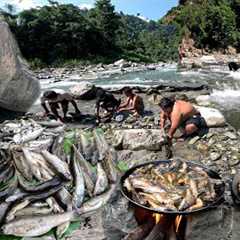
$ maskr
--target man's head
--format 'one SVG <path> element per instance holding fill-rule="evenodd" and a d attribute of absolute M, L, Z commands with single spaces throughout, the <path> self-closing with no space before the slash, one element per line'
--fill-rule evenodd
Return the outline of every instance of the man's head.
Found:
<path fill-rule="evenodd" d="M 58 94 L 54 91 L 46 91 L 45 93 L 44 91 L 43 97 L 48 100 L 53 100 L 57 98 Z"/>
<path fill-rule="evenodd" d="M 103 89 L 99 87 L 98 86 L 96 93 L 96 99 L 101 99 L 105 97 L 106 93 L 107 92 Z"/>
<path fill-rule="evenodd" d="M 129 87 L 125 87 L 123 90 L 124 94 L 128 97 L 130 97 L 134 95 L 132 89 Z"/>
<path fill-rule="evenodd" d="M 175 102 L 175 100 L 170 98 L 165 97 L 163 98 L 162 98 L 159 104 L 159 105 L 163 111 L 169 114 L 171 113 Z"/>

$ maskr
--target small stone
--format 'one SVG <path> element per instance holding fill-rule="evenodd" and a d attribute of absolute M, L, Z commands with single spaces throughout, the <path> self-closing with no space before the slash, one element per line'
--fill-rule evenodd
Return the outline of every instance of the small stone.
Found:
<path fill-rule="evenodd" d="M 216 161 L 220 159 L 222 155 L 219 153 L 215 152 L 211 152 L 210 154 L 210 158 L 212 161 Z"/>
<path fill-rule="evenodd" d="M 237 138 L 237 137 L 234 133 L 230 132 L 226 132 L 225 134 L 224 132 L 224 135 L 232 140 L 236 140 Z"/>
<path fill-rule="evenodd" d="M 230 157 L 229 161 L 228 161 L 230 166 L 235 166 L 239 164 L 240 160 L 240 155 L 234 155 Z"/>
<path fill-rule="evenodd" d="M 213 137 L 214 135 L 214 133 L 210 133 L 212 132 L 208 133 L 205 135 L 207 139 L 209 139 Z"/>
<path fill-rule="evenodd" d="M 196 136 L 190 140 L 189 143 L 191 145 L 195 144 L 200 138 L 199 136 Z"/>

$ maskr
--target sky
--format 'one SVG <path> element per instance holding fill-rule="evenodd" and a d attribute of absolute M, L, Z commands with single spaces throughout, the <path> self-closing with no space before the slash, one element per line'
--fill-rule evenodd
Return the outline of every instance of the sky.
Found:
<path fill-rule="evenodd" d="M 146 18 L 154 20 L 158 20 L 167 13 L 170 9 L 178 4 L 178 0 L 112 0 L 112 3 L 115 7 L 116 11 L 121 11 L 126 14 L 137 15 L 138 13 Z M 48 3 L 47 0 L 0 0 L 0 7 L 2 7 L 6 4 L 12 4 L 16 6 L 18 10 L 23 10 L 28 9 L 34 7 L 46 5 Z M 63 3 L 71 3 L 80 7 L 81 8 L 91 8 L 94 4 L 95 0 L 60 0 L 56 2 Z"/>

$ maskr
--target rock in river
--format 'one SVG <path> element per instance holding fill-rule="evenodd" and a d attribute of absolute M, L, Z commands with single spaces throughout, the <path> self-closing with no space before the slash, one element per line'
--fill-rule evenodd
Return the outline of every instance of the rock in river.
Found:
<path fill-rule="evenodd" d="M 84 100 L 91 100 L 95 98 L 96 96 L 96 91 L 97 89 L 92 83 L 88 82 L 82 82 L 76 85 L 71 88 L 70 89 L 71 94 L 77 99 Z"/>
<path fill-rule="evenodd" d="M 208 127 L 221 127 L 225 125 L 226 123 L 225 117 L 223 115 L 219 110 L 212 108 L 199 106 L 195 106 L 197 109 L 201 114 L 204 118 L 206 122 Z"/>
<path fill-rule="evenodd" d="M 119 149 L 135 150 L 146 150 L 157 151 L 161 150 L 161 147 L 166 144 L 166 138 L 165 138 L 163 133 L 158 129 L 123 129 L 121 130 L 116 130 L 115 129 L 113 141 L 114 139 L 114 146 Z"/>
<path fill-rule="evenodd" d="M 38 97 L 40 92 L 40 86 L 38 81 L 33 74 L 28 68 L 26 61 L 22 57 L 16 41 L 15 40 L 11 32 L 7 23 L 1 20 L 0 21 L 0 107 L 9 110 L 16 112 L 25 112 L 28 110 Z"/>

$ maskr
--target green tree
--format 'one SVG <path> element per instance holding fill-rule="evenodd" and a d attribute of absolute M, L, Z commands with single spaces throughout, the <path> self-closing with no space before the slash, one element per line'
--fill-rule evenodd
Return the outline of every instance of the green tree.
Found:
<path fill-rule="evenodd" d="M 111 4 L 111 0 L 97 0 L 95 4 L 95 8 L 91 11 L 89 16 L 93 23 L 99 30 L 103 36 L 104 39 L 108 47 L 109 46 L 114 47 L 116 43 L 117 30 L 119 30 L 120 24 L 120 19 L 119 15 L 115 12 L 115 7 Z"/>

